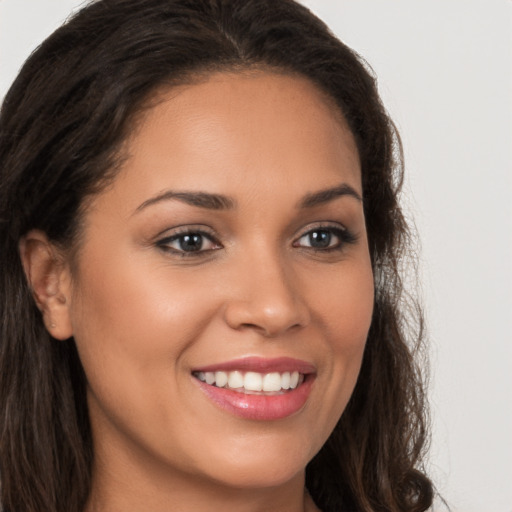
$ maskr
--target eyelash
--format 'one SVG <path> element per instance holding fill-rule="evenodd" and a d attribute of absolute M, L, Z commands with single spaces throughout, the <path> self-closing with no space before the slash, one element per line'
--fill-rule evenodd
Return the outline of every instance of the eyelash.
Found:
<path fill-rule="evenodd" d="M 157 246 L 164 251 L 172 253 L 182 257 L 197 257 L 222 248 L 222 246 L 212 234 L 203 229 L 190 227 L 186 227 L 179 230 L 173 234 L 162 239 L 157 242 Z M 183 243 L 187 237 L 195 236 L 200 236 L 202 241 L 201 246 L 203 245 L 205 239 L 211 242 L 215 247 L 207 249 L 200 248 L 199 250 L 187 251 L 169 246 L 174 242 Z"/>
<path fill-rule="evenodd" d="M 337 251 L 341 251 L 349 244 L 353 244 L 357 242 L 357 236 L 344 227 L 328 225 L 319 225 L 309 229 L 298 238 L 296 242 L 293 243 L 293 246 L 313 251 L 319 253 L 329 253 Z M 332 236 L 336 237 L 339 240 L 333 245 L 329 245 L 326 247 L 315 247 L 309 246 L 305 247 L 298 244 L 298 241 L 306 237 L 310 237 L 316 233 L 327 233 L 330 237 L 329 242 L 330 244 Z"/>
<path fill-rule="evenodd" d="M 186 227 L 169 236 L 157 241 L 156 245 L 164 251 L 183 257 L 199 257 L 217 250 L 223 247 L 213 234 L 203 229 L 190 227 Z M 347 244 L 354 244 L 358 237 L 345 228 L 339 226 L 325 225 L 319 225 L 309 229 L 297 238 L 293 243 L 293 247 L 301 248 L 305 250 L 317 253 L 329 253 L 343 250 Z M 328 241 L 329 245 L 325 247 L 321 247 L 305 246 L 299 245 L 299 241 L 304 238 L 313 236 L 316 233 L 327 233 L 329 237 Z M 183 243 L 186 243 L 186 237 L 200 237 L 200 249 L 188 251 L 184 250 Z M 203 249 L 205 240 L 209 241 L 214 247 Z M 171 244 L 177 242 L 182 248 L 171 247 Z M 338 241 L 333 245 L 331 245 L 333 235 Z M 311 237 L 309 241 L 311 244 Z"/>

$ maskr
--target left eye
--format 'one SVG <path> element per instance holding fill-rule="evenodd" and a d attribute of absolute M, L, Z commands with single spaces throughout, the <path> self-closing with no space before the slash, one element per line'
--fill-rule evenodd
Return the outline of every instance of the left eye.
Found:
<path fill-rule="evenodd" d="M 203 251 L 206 251 L 218 248 L 219 246 L 209 235 L 199 232 L 186 232 L 182 233 L 176 234 L 159 241 L 158 244 L 162 249 L 183 253 L 195 253 Z"/>
<path fill-rule="evenodd" d="M 344 244 L 346 236 L 344 230 L 336 228 L 318 228 L 309 231 L 298 239 L 294 245 L 301 247 L 306 247 L 319 250 L 337 248 Z"/>

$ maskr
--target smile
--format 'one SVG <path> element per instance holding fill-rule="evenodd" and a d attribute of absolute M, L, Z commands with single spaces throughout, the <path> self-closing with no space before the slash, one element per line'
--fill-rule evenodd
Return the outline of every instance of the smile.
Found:
<path fill-rule="evenodd" d="M 236 370 L 228 372 L 224 371 L 208 372 L 194 372 L 194 376 L 201 381 L 213 386 L 220 388 L 230 389 L 241 393 L 256 394 L 280 393 L 295 389 L 304 381 L 304 375 L 296 371 L 288 372 L 273 372 L 265 374 L 251 371 L 245 372 Z"/>
<path fill-rule="evenodd" d="M 267 359 L 250 357 L 213 366 L 205 367 L 192 371 L 192 377 L 202 391 L 212 403 L 223 410 L 242 418 L 253 420 L 276 420 L 289 417 L 302 410 L 308 400 L 316 375 L 316 370 L 313 364 L 289 358 Z"/>

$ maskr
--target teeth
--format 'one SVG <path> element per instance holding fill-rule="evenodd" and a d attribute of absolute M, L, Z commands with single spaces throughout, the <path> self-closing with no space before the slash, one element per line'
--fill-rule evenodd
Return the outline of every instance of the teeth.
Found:
<path fill-rule="evenodd" d="M 227 387 L 232 389 L 243 390 L 253 392 L 278 392 L 282 390 L 294 389 L 303 381 L 304 377 L 298 371 L 281 373 L 277 372 L 273 372 L 265 374 L 254 372 L 248 372 L 234 371 L 230 372 L 218 371 L 216 372 L 199 372 L 195 374 L 198 379 L 210 385 L 214 385 L 217 387 Z"/>
<path fill-rule="evenodd" d="M 215 382 L 217 387 L 224 387 L 228 382 L 228 377 L 227 373 L 222 371 L 217 371 L 219 372 L 215 372 Z"/>
<path fill-rule="evenodd" d="M 230 372 L 228 378 L 228 386 L 231 388 L 239 388 L 244 386 L 244 377 L 241 372 L 237 371 L 233 371 L 235 372 Z"/>
<path fill-rule="evenodd" d="M 290 387 L 291 389 L 295 389 L 297 387 L 299 380 L 299 373 L 297 372 L 293 372 L 290 376 Z"/>
<path fill-rule="evenodd" d="M 282 386 L 281 381 L 281 375 L 276 372 L 274 373 L 270 373 L 265 375 L 263 379 L 263 391 L 280 391 Z"/>
<path fill-rule="evenodd" d="M 281 385 L 284 390 L 285 388 L 285 390 L 290 388 L 290 373 L 288 372 L 286 372 L 282 374 L 281 379 Z"/>
<path fill-rule="evenodd" d="M 244 379 L 244 386 L 243 386 L 246 390 L 253 391 L 261 391 L 262 387 L 263 379 L 261 374 L 253 372 L 246 372 Z"/>

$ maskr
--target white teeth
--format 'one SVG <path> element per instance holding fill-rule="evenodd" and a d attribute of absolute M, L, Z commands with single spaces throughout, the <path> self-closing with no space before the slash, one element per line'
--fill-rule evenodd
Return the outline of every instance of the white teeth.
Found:
<path fill-rule="evenodd" d="M 281 379 L 281 385 L 282 389 L 286 389 L 285 390 L 290 388 L 290 373 L 288 372 L 286 372 L 282 374 Z"/>
<path fill-rule="evenodd" d="M 234 371 L 229 373 L 228 381 L 228 385 L 229 387 L 234 389 L 244 387 L 244 377 L 241 372 L 237 371 Z"/>
<path fill-rule="evenodd" d="M 262 384 L 263 378 L 261 374 L 254 372 L 247 372 L 244 377 L 244 389 L 252 391 L 262 391 Z"/>
<path fill-rule="evenodd" d="M 217 371 L 216 373 L 215 371 L 215 382 L 217 387 L 223 387 L 227 384 L 228 380 L 228 376 L 226 372 L 221 371 Z"/>
<path fill-rule="evenodd" d="M 203 382 L 218 387 L 226 387 L 242 391 L 243 390 L 251 392 L 279 392 L 283 390 L 296 389 L 299 384 L 303 382 L 303 377 L 298 371 L 281 373 L 277 372 L 273 372 L 265 374 L 254 372 L 248 372 L 244 373 L 240 371 L 224 372 L 226 371 L 217 371 L 215 372 L 199 372 L 195 373 L 196 378 Z"/>
<path fill-rule="evenodd" d="M 282 386 L 281 383 L 281 375 L 275 371 L 274 373 L 270 373 L 265 375 L 263 379 L 262 389 L 267 392 L 274 391 L 280 391 Z"/>

